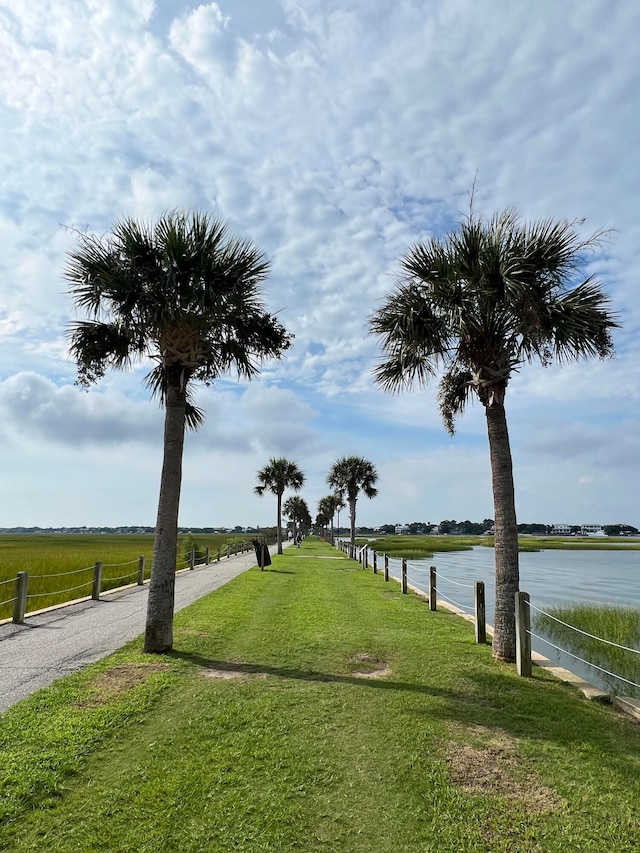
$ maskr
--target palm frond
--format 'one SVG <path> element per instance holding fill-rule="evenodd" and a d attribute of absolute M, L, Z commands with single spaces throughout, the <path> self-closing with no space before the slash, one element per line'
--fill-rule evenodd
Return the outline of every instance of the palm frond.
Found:
<path fill-rule="evenodd" d="M 469 371 L 452 369 L 444 374 L 439 385 L 438 397 L 440 411 L 445 427 L 451 436 L 455 433 L 455 420 L 456 416 L 463 413 L 474 388 L 474 375 Z"/>
<path fill-rule="evenodd" d="M 101 322 L 97 321 L 83 321 L 72 323 L 68 331 L 69 351 L 77 364 L 78 372 L 78 383 L 86 388 L 104 376 L 107 368 L 124 369 L 129 368 L 133 360 L 141 354 L 141 341 L 128 327 L 121 324 Z"/>
<path fill-rule="evenodd" d="M 375 485 L 378 478 L 378 474 L 373 464 L 363 457 L 351 456 L 338 459 L 333 465 L 327 477 L 327 482 L 329 486 L 341 494 L 345 492 L 350 500 L 355 500 L 360 490 L 369 498 L 375 497 L 378 491 Z"/>
<path fill-rule="evenodd" d="M 231 237 L 224 222 L 207 214 L 168 211 L 154 224 L 126 218 L 115 223 L 111 233 L 103 237 L 78 234 L 78 246 L 68 257 L 65 274 L 76 309 L 89 315 L 94 334 L 78 331 L 82 323 L 71 328 L 72 355 L 80 360 L 81 381 L 88 385 L 102 377 L 109 366 L 126 367 L 133 356 L 146 354 L 158 363 L 147 379 L 151 391 L 163 402 L 166 398 L 166 372 L 175 366 L 183 370 L 187 381 L 201 381 L 207 384 L 232 369 L 245 379 L 255 376 L 264 360 L 282 357 L 293 339 L 276 317 L 266 312 L 260 288 L 270 266 L 260 251 L 248 239 Z M 202 411 L 190 403 L 187 420 L 193 427 L 202 420 Z M 104 333 L 103 341 L 97 340 L 100 331 Z"/>
<path fill-rule="evenodd" d="M 430 238 L 413 246 L 400 260 L 401 277 L 394 290 L 370 320 L 370 332 L 379 336 L 382 358 L 374 369 L 374 379 L 386 392 L 424 384 L 444 370 L 440 391 L 441 410 L 448 429 L 452 431 L 455 414 L 463 409 L 474 389 L 485 405 L 504 393 L 512 373 L 525 361 L 539 359 L 544 365 L 554 358 L 560 361 L 590 356 L 607 357 L 613 353 L 611 331 L 618 325 L 600 285 L 581 276 L 587 254 L 600 246 L 609 233 L 602 230 L 584 238 L 573 221 L 545 219 L 532 223 L 523 223 L 517 211 L 509 207 L 486 221 L 473 213 L 443 239 Z"/>
<path fill-rule="evenodd" d="M 257 473 L 258 485 L 254 488 L 255 494 L 262 495 L 266 489 L 275 494 L 282 494 L 287 487 L 297 491 L 304 485 L 306 477 L 296 463 L 283 457 L 277 458 L 272 457 L 267 464 Z"/>

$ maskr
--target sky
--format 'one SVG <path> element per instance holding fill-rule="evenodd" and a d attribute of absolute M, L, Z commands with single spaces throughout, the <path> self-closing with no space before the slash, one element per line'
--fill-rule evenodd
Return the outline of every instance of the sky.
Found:
<path fill-rule="evenodd" d="M 332 462 L 345 455 L 364 455 L 378 470 L 379 496 L 358 502 L 358 522 L 367 525 L 493 518 L 485 413 L 478 402 L 468 407 L 450 438 L 437 413 L 437 385 L 386 396 L 371 378 L 380 357 L 378 340 L 368 334 L 368 320 L 393 288 L 403 254 L 419 240 L 446 235 L 467 214 L 473 185 L 475 212 L 487 216 L 509 206 L 525 218 L 584 219 L 581 234 L 611 228 L 610 238 L 587 262 L 618 314 L 614 359 L 548 367 L 526 366 L 510 380 L 506 399 L 519 522 L 640 524 L 640 299 L 640 85 L 640 4 L 619 0 L 236 0 L 201 3 L 180 0 L 0 0 L 0 526 L 154 525 L 162 457 L 163 413 L 142 384 L 148 365 L 109 374 L 87 392 L 78 387 L 66 344 L 69 323 L 77 319 L 64 277 L 66 259 L 82 231 L 103 236 L 123 216 L 151 222 L 168 210 L 209 211 L 258 245 L 271 263 L 263 298 L 296 339 L 283 361 L 265 363 L 258 378 L 246 383 L 231 375 L 196 393 L 207 422 L 186 438 L 180 524 L 188 527 L 274 524 L 275 497 L 253 495 L 257 471 L 276 455 L 295 460 L 307 477 L 301 494 L 315 516 Z"/>

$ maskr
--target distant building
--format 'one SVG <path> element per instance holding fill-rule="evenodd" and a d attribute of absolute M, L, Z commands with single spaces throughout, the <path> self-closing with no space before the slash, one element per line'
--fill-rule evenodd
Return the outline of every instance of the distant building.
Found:
<path fill-rule="evenodd" d="M 567 524 L 554 524 L 549 526 L 549 534 L 554 535 L 571 535 L 571 526 Z"/>
<path fill-rule="evenodd" d="M 604 536 L 606 535 L 602 526 L 598 524 L 586 524 L 581 526 L 581 535 L 588 536 Z"/>
<path fill-rule="evenodd" d="M 395 534 L 398 535 L 408 535 L 409 531 L 408 525 L 404 524 L 396 524 L 395 527 Z"/>

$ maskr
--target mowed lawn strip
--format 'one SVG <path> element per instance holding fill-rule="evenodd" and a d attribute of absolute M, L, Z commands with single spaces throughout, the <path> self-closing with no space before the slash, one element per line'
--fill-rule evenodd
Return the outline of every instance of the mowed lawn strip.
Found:
<path fill-rule="evenodd" d="M 640 847 L 640 727 L 608 707 L 590 703 L 570 687 L 535 669 L 533 680 L 518 679 L 513 667 L 492 660 L 489 646 L 476 647 L 471 625 L 447 612 L 430 613 L 424 601 L 360 567 L 324 543 L 306 539 L 302 548 L 288 548 L 264 573 L 255 568 L 177 615 L 174 653 L 160 657 L 142 656 L 139 642 L 15 706 L 1 717 L 2 850 L 23 851 L 292 851 L 624 851 Z"/>

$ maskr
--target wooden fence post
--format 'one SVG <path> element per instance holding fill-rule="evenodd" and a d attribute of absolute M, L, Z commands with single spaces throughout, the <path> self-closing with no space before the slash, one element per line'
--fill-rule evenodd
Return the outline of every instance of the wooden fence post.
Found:
<path fill-rule="evenodd" d="M 477 644 L 486 644 L 486 618 L 485 595 L 485 586 L 483 581 L 474 581 L 474 588 L 475 622 L 475 638 Z"/>
<path fill-rule="evenodd" d="M 373 574 L 377 574 L 377 553 L 374 549 L 373 554 Z"/>
<path fill-rule="evenodd" d="M 27 596 L 28 578 L 29 574 L 26 570 L 17 573 L 16 579 L 15 594 L 13 606 L 13 622 L 17 624 L 23 624 L 26 611 Z"/>
<path fill-rule="evenodd" d="M 436 592 L 437 594 L 436 585 L 436 566 L 431 566 L 429 570 L 429 601 L 430 611 L 436 611 L 437 607 Z"/>
<path fill-rule="evenodd" d="M 145 555 L 140 555 L 138 559 L 138 571 L 137 584 L 141 586 L 144 584 L 145 564 Z"/>
<path fill-rule="evenodd" d="M 205 565 L 209 566 L 210 562 L 210 547 L 206 545 L 205 554 Z"/>
<path fill-rule="evenodd" d="M 402 567 L 401 586 L 403 594 L 407 594 L 408 589 L 407 582 L 407 560 L 403 558 L 402 561 Z"/>
<path fill-rule="evenodd" d="M 190 570 L 194 570 L 195 564 L 195 549 L 191 549 L 189 552 L 189 568 Z"/>
<path fill-rule="evenodd" d="M 529 594 L 522 592 L 516 592 L 515 598 L 516 640 L 516 662 L 518 675 L 525 677 L 531 677 L 532 673 L 530 622 Z"/>
<path fill-rule="evenodd" d="M 221 556 L 221 551 L 220 547 L 218 547 L 217 552 L 217 562 L 220 562 Z"/>
<path fill-rule="evenodd" d="M 94 566 L 94 572 L 92 588 L 92 596 L 91 596 L 93 600 L 99 600 L 100 598 L 102 575 L 102 571 L 103 565 L 102 561 L 97 561 Z"/>
<path fill-rule="evenodd" d="M 389 581 L 389 558 L 387 554 L 385 554 L 384 557 L 384 581 L 387 582 Z"/>
<path fill-rule="evenodd" d="M 362 567 L 365 571 L 368 567 L 368 548 L 369 547 L 365 546 L 362 549 Z"/>

